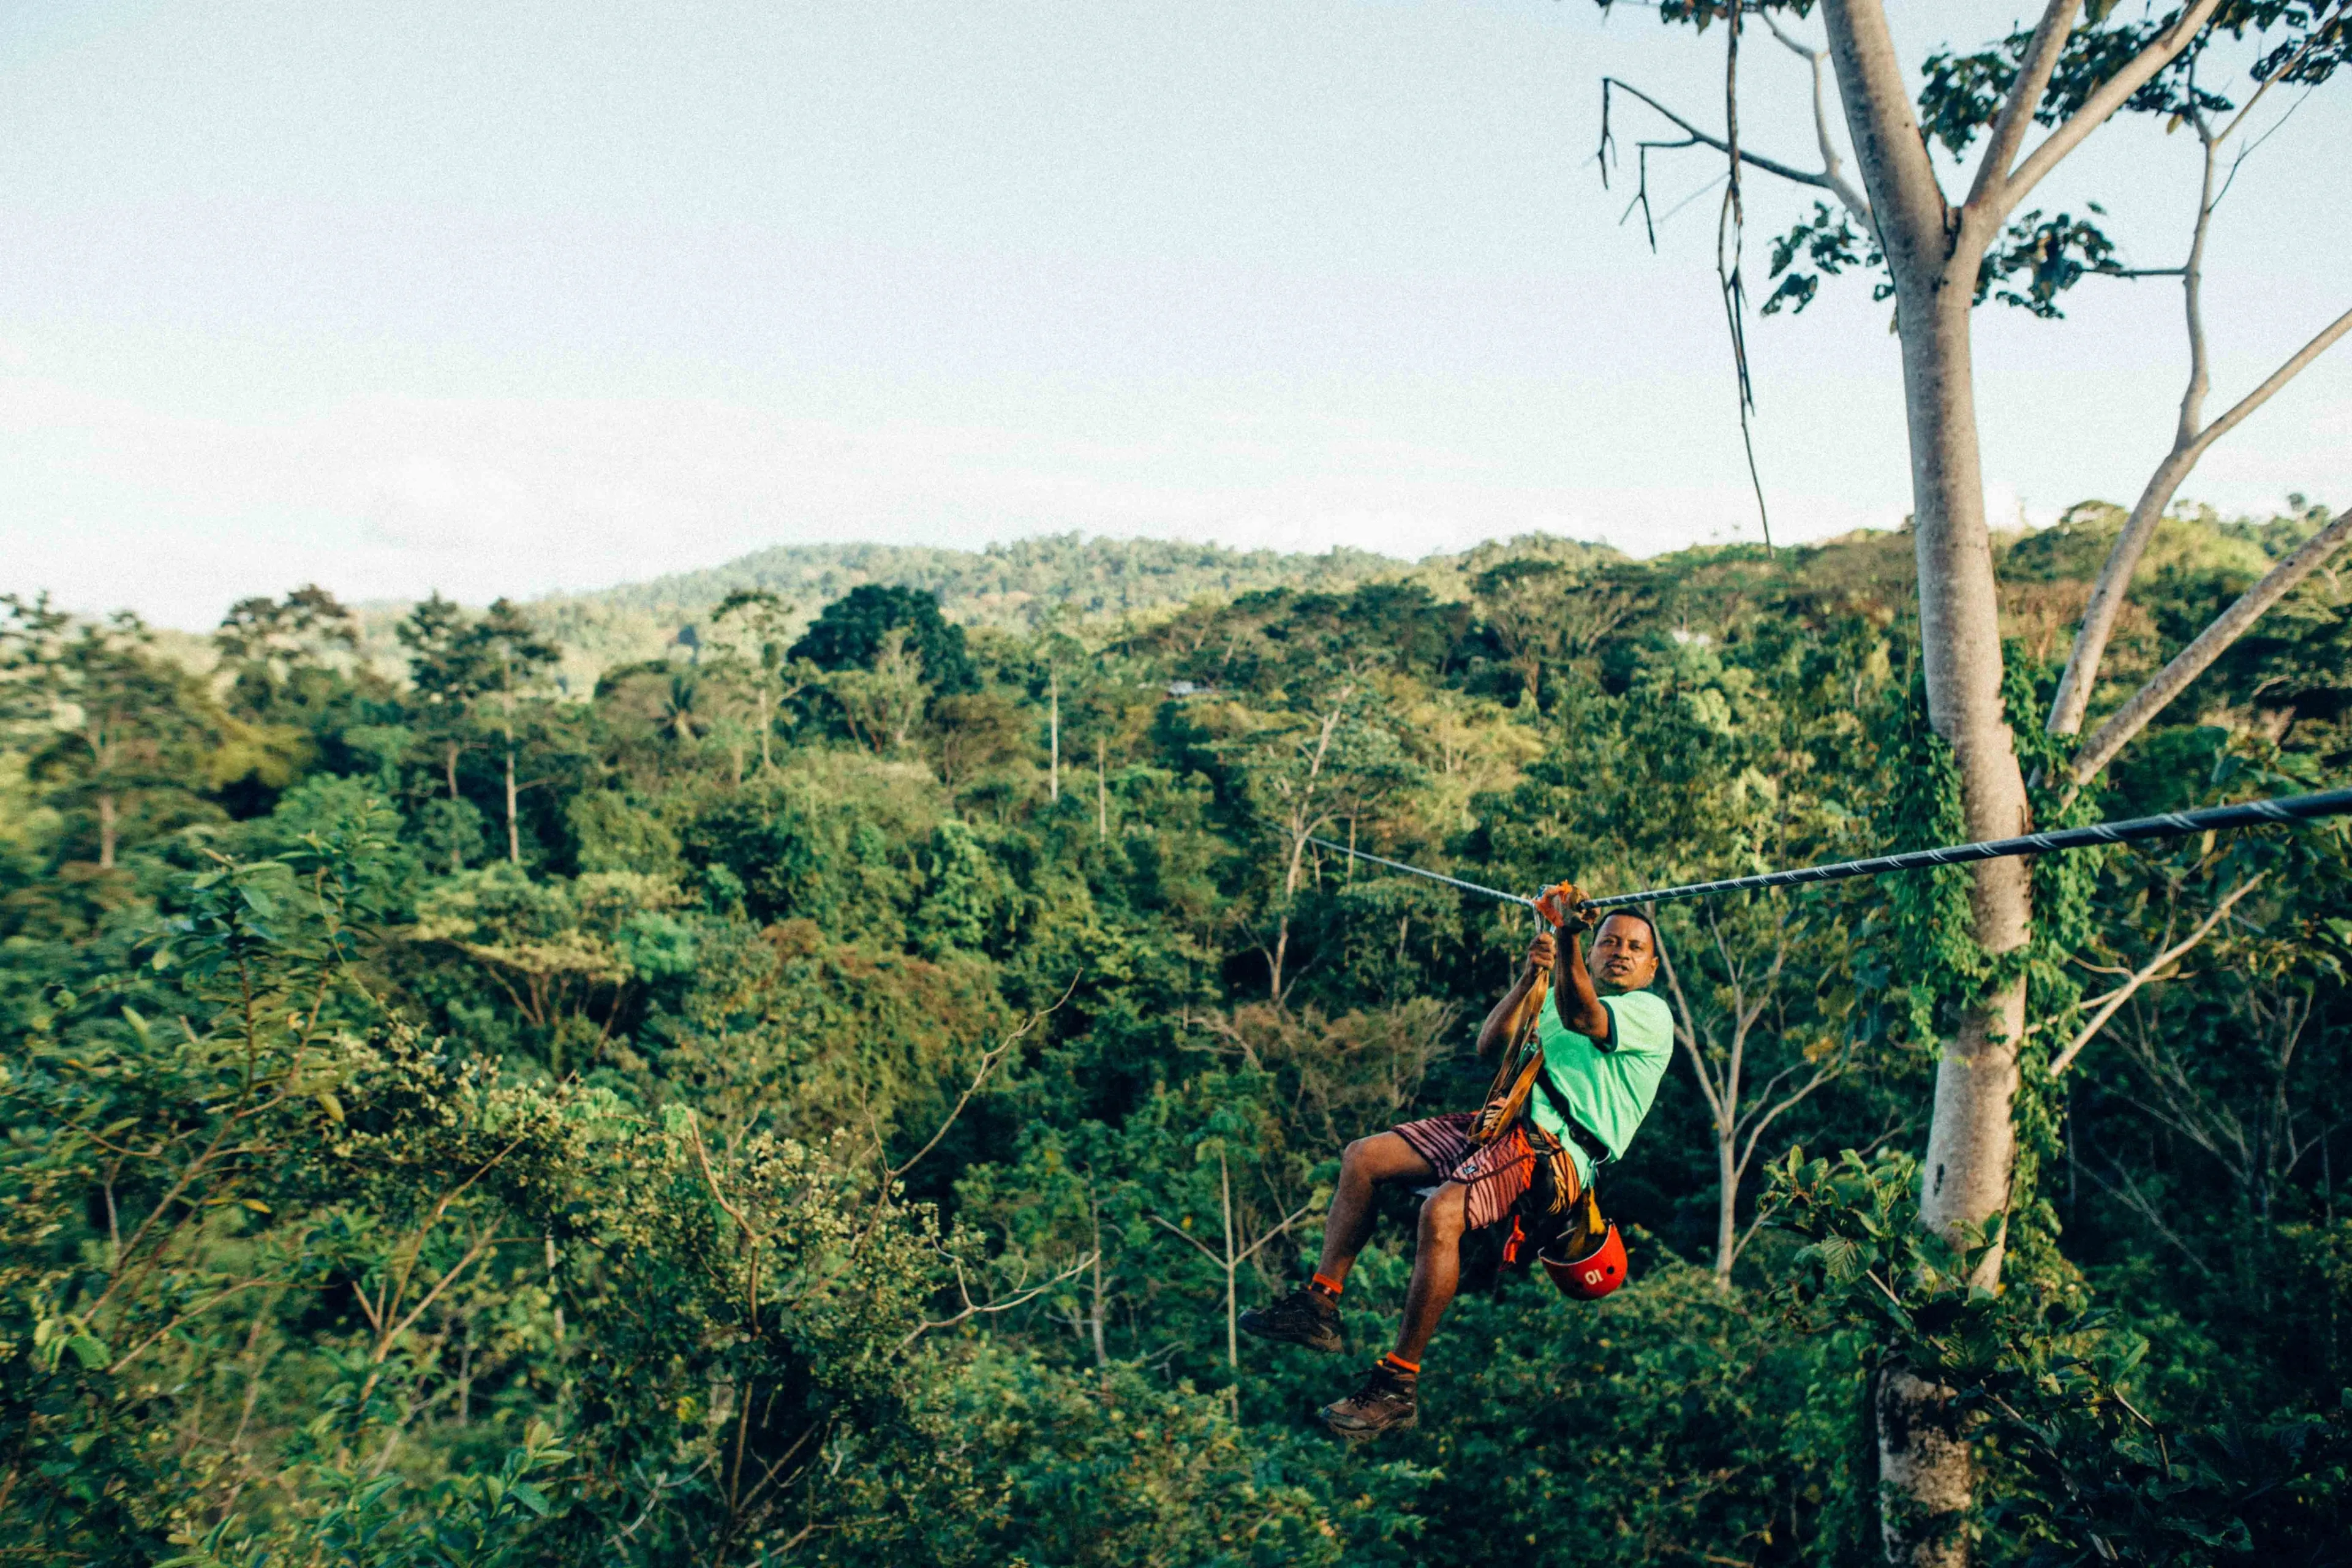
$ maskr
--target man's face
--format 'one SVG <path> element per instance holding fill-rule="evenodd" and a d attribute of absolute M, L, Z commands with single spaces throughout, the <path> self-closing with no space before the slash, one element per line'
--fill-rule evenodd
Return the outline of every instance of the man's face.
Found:
<path fill-rule="evenodd" d="M 1588 970 L 1599 993 L 1613 994 L 1646 988 L 1655 977 L 1658 958 L 1649 924 L 1641 919 L 1621 915 L 1609 916 L 1594 933 L 1587 961 Z"/>

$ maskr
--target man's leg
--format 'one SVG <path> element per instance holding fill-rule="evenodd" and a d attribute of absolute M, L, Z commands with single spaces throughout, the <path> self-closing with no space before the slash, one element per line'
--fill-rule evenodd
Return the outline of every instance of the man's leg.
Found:
<path fill-rule="evenodd" d="M 1427 1180 L 1435 1176 L 1435 1170 L 1396 1132 L 1389 1131 L 1351 1142 L 1343 1151 L 1340 1174 L 1327 1221 L 1318 1276 L 1340 1285 L 1369 1237 L 1372 1220 L 1371 1205 L 1375 1185 L 1384 1181 L 1413 1179 Z"/>
<path fill-rule="evenodd" d="M 1337 1300 L 1348 1272 L 1370 1231 L 1373 1188 L 1381 1181 L 1402 1179 L 1429 1180 L 1436 1175 L 1433 1168 L 1393 1131 L 1351 1142 L 1343 1152 L 1340 1177 L 1327 1223 L 1320 1266 L 1313 1282 L 1265 1307 L 1248 1309 L 1240 1315 L 1240 1328 L 1259 1339 L 1301 1345 L 1326 1352 L 1339 1351 L 1344 1342 Z"/>
<path fill-rule="evenodd" d="M 1415 1259 L 1394 1354 L 1395 1360 L 1418 1369 L 1422 1354 L 1457 1290 L 1460 1267 L 1459 1247 L 1465 1223 L 1467 1187 L 1449 1181 L 1423 1202 L 1420 1215 Z"/>
<path fill-rule="evenodd" d="M 1417 1424 L 1417 1382 L 1421 1355 L 1456 1290 L 1459 1274 L 1459 1246 L 1465 1222 L 1466 1187 L 1448 1181 L 1425 1200 L 1421 1211 L 1415 1261 L 1396 1350 L 1375 1364 L 1352 1394 L 1323 1408 L 1320 1415 L 1329 1430 L 1349 1440 L 1366 1439 L 1385 1431 L 1410 1429 Z"/>

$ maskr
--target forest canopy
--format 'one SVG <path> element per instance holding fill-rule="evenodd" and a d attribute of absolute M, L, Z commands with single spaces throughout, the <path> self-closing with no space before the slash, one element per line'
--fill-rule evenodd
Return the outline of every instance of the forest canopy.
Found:
<path fill-rule="evenodd" d="M 1527 944 L 1523 916 L 1315 849 L 1320 837 L 1513 889 L 1571 877 L 1600 891 L 1916 847 L 1957 837 L 1950 760 L 1925 722 L 1909 539 L 1869 533 L 1799 550 L 1711 547 L 1642 561 L 1557 542 L 1474 552 L 1444 581 L 1351 559 L 1302 579 L 1194 584 L 1147 618 L 1094 600 L 1040 616 L 986 616 L 914 573 L 802 603 L 755 574 L 711 581 L 692 636 L 568 677 L 583 647 L 548 605 L 425 601 L 399 616 L 395 677 L 351 611 L 316 586 L 237 604 L 203 661 L 175 658 L 135 616 L 78 619 L 28 596 L 0 609 L 0 1551 L 25 1562 L 110 1563 L 1832 1563 L 1878 1554 L 1869 1386 L 1889 1355 L 1937 1369 L 1975 1424 L 1991 1562 L 2126 1561 L 2325 1560 L 2347 1533 L 2352 1217 L 2336 1205 L 2334 1152 L 2352 1118 L 2352 842 L 2340 824 L 2116 849 L 2042 864 L 2007 1288 L 1972 1293 L 1910 1220 L 1940 1037 L 1975 958 L 1949 936 L 1968 885 L 1943 873 L 1661 909 L 1678 1057 L 1649 1125 L 1600 1185 L 1633 1245 L 1632 1284 L 1577 1306 L 1487 1250 L 1431 1351 L 1420 1431 L 1351 1451 L 1307 1426 L 1328 1363 L 1231 1340 L 1229 1312 L 1303 1279 L 1343 1142 L 1416 1113 L 1469 1108 L 1486 1079 L 1469 1040 Z M 2352 584 L 2315 573 L 2090 786 L 2084 809 L 2135 815 L 2326 786 L 2352 762 Z M 2090 706 L 2105 713 L 2326 518 L 2305 508 L 2263 520 L 2177 511 L 2150 546 Z M 2121 510 L 2092 504 L 2000 546 L 2008 703 L 2029 751 Z M 1349 1311 L 1393 1317 L 1411 1258 L 1411 1195 L 1394 1194 L 1349 1288 Z M 1021 557 L 991 592 L 1031 593 Z"/>

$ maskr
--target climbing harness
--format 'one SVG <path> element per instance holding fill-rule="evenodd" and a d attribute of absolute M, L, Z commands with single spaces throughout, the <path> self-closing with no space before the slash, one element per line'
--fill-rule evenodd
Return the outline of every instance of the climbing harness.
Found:
<path fill-rule="evenodd" d="M 1982 860 L 2064 851 L 2099 845 L 2188 837 L 2200 833 L 2352 814 L 2352 787 L 2104 823 L 1996 840 L 1975 842 L 1730 879 L 1645 889 L 1584 900 L 1580 912 L 1788 885 L 1816 883 Z M 1308 838 L 1311 844 L 1493 899 L 1537 908 L 1538 900 L 1492 889 L 1319 838 Z"/>

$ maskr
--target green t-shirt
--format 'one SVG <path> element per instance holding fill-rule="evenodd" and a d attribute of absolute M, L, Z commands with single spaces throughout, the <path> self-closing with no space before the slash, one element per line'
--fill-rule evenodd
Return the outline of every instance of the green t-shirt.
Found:
<path fill-rule="evenodd" d="M 1598 1138 L 1614 1158 L 1622 1158 L 1650 1108 L 1672 1057 L 1674 1038 L 1670 1011 L 1663 1000 L 1644 989 L 1601 998 L 1612 1021 L 1610 1041 L 1605 1046 L 1564 1026 L 1558 1011 L 1556 993 L 1546 1000 L 1538 1021 L 1538 1034 L 1549 1077 L 1570 1107 L 1578 1122 Z M 1582 1178 L 1591 1180 L 1591 1158 L 1568 1131 L 1563 1119 L 1539 1084 L 1529 1096 L 1528 1110 L 1536 1124 L 1570 1148 Z"/>

